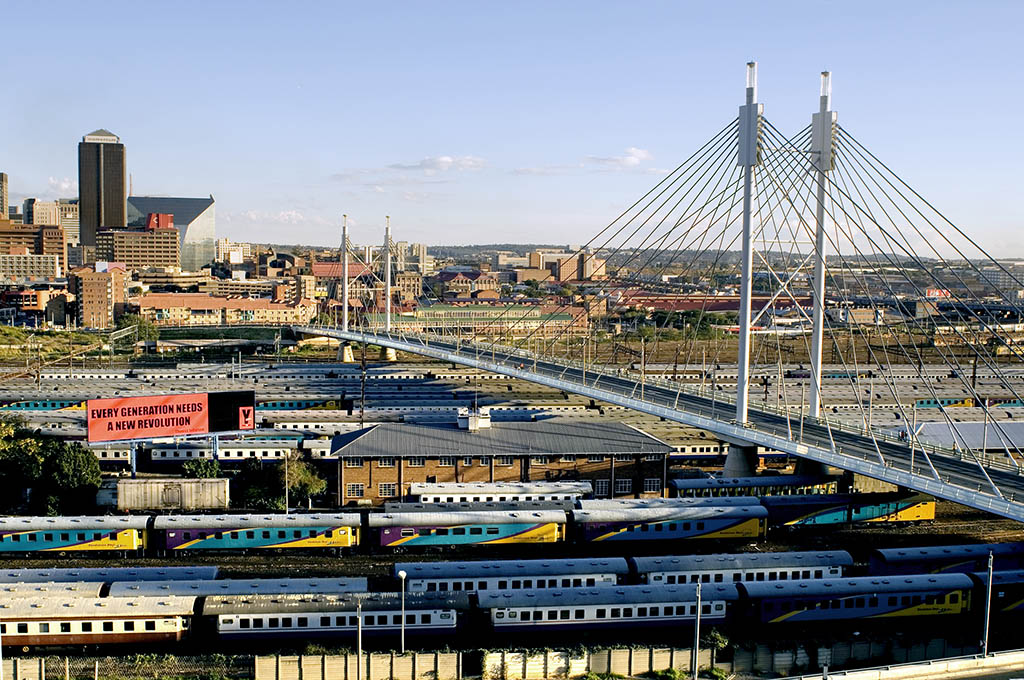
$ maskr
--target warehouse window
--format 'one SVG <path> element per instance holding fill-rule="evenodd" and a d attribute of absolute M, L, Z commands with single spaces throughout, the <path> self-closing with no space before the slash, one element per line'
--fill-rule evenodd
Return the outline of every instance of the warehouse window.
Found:
<path fill-rule="evenodd" d="M 617 494 L 630 493 L 632 490 L 632 479 L 615 479 L 615 493 Z"/>
<path fill-rule="evenodd" d="M 378 468 L 390 468 L 395 467 L 395 457 L 383 457 L 378 459 Z"/>
<path fill-rule="evenodd" d="M 662 489 L 661 481 L 660 478 L 644 478 L 644 492 L 660 492 Z"/>
<path fill-rule="evenodd" d="M 629 454 L 616 454 L 614 457 L 615 462 L 623 462 L 628 463 L 633 461 L 633 456 Z"/>
<path fill-rule="evenodd" d="M 464 457 L 463 460 L 462 464 L 465 466 L 472 466 L 473 464 L 473 458 L 471 457 Z"/>
<path fill-rule="evenodd" d="M 600 497 L 604 497 L 609 495 L 610 485 L 610 479 L 597 479 L 594 483 L 595 496 Z"/>
<path fill-rule="evenodd" d="M 540 465 L 544 465 L 548 464 L 549 460 L 548 456 L 531 456 L 531 463 Z"/>
<path fill-rule="evenodd" d="M 425 467 L 425 457 L 408 457 L 408 463 L 410 467 Z"/>
<path fill-rule="evenodd" d="M 356 498 L 364 497 L 365 488 L 364 484 L 360 483 L 350 483 L 346 485 L 346 496 Z"/>
<path fill-rule="evenodd" d="M 512 466 L 514 463 L 514 458 L 511 456 L 498 456 L 496 459 L 496 465 L 501 466 Z"/>
<path fill-rule="evenodd" d="M 350 468 L 359 468 L 363 467 L 363 457 L 349 457 L 345 459 L 345 467 Z"/>
<path fill-rule="evenodd" d="M 378 495 L 383 498 L 390 498 L 398 495 L 397 484 L 395 483 L 380 483 L 378 486 Z"/>
<path fill-rule="evenodd" d="M 592 463 L 601 463 L 605 461 L 605 455 L 591 454 L 587 456 L 587 462 Z"/>
<path fill-rule="evenodd" d="M 440 457 L 438 463 L 440 467 L 454 467 L 455 461 L 455 457 Z"/>

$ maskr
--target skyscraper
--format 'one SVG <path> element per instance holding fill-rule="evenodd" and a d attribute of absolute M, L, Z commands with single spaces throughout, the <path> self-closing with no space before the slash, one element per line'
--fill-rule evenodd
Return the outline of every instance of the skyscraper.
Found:
<path fill-rule="evenodd" d="M 117 136 L 104 129 L 99 129 L 84 136 L 79 146 L 79 209 L 80 241 L 83 245 L 96 246 L 96 233 L 103 228 L 117 228 L 126 226 L 127 199 L 126 180 L 125 148 Z"/>
<path fill-rule="evenodd" d="M 0 172 L 0 218 L 8 218 L 8 212 L 9 198 L 8 189 L 8 174 Z"/>

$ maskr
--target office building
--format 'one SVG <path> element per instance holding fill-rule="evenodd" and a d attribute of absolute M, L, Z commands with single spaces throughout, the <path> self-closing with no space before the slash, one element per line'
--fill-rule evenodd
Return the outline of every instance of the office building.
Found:
<path fill-rule="evenodd" d="M 27 252 L 26 248 L 20 248 L 20 252 L 0 253 L 0 278 L 17 280 L 31 278 L 59 278 L 61 274 L 60 261 L 56 255 L 38 255 Z"/>
<path fill-rule="evenodd" d="M 33 225 L 16 223 L 0 219 L 0 253 L 23 252 L 39 255 L 56 255 L 59 259 L 59 265 L 62 270 L 66 270 L 67 253 L 63 230 L 58 226 Z"/>
<path fill-rule="evenodd" d="M 167 214 L 171 215 L 179 236 L 181 268 L 187 271 L 197 271 L 216 259 L 216 224 L 215 201 L 212 195 L 207 198 L 158 197 L 134 196 L 128 198 L 128 225 L 135 227 L 145 226 L 147 216 L 152 213 Z"/>
<path fill-rule="evenodd" d="M 9 199 L 8 174 L 0 172 L 0 217 L 7 217 L 8 213 Z"/>
<path fill-rule="evenodd" d="M 241 324 L 287 325 L 308 323 L 317 313 L 316 304 L 310 301 L 303 301 L 297 304 L 282 303 L 260 298 L 217 297 L 201 293 L 149 293 L 138 299 L 139 313 L 157 325 L 184 326 L 199 326 Z"/>
<path fill-rule="evenodd" d="M 178 233 L 172 226 L 141 230 L 131 229 L 109 230 L 102 231 L 97 235 L 96 260 L 122 263 L 130 270 L 141 269 L 149 267 L 180 267 L 180 257 Z"/>
<path fill-rule="evenodd" d="M 41 201 L 35 198 L 27 198 L 23 203 L 23 220 L 24 224 L 55 226 L 60 226 L 59 211 L 59 205 L 57 201 Z"/>
<path fill-rule="evenodd" d="M 245 243 L 233 242 L 226 238 L 216 240 L 216 261 L 231 264 L 240 264 L 247 260 L 252 258 L 252 253 L 251 244 Z"/>
<path fill-rule="evenodd" d="M 66 240 L 69 246 L 80 244 L 79 207 L 79 203 L 78 199 L 59 199 L 57 207 L 58 209 L 58 225 L 62 227 L 64 231 Z"/>
<path fill-rule="evenodd" d="M 69 277 L 69 287 L 76 300 L 76 316 L 78 325 L 85 328 L 105 329 L 113 326 L 117 317 L 123 313 L 128 296 L 128 287 L 129 277 L 124 268 L 117 266 L 108 266 L 105 271 L 98 271 L 94 269 L 84 268 L 73 271 Z"/>
<path fill-rule="evenodd" d="M 78 148 L 79 164 L 79 208 L 80 242 L 84 245 L 95 246 L 97 233 L 103 229 L 123 227 L 127 226 L 125 148 L 117 136 L 104 129 L 100 129 L 84 136 Z"/>

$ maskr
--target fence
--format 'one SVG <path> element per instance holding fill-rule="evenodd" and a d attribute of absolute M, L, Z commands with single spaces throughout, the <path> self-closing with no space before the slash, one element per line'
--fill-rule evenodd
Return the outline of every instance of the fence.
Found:
<path fill-rule="evenodd" d="M 152 654 L 124 657 L 67 657 L 5 658 L 3 662 L 4 680 L 83 680 L 214 679 L 219 680 L 248 679 L 253 677 L 253 656 L 175 656 Z"/>

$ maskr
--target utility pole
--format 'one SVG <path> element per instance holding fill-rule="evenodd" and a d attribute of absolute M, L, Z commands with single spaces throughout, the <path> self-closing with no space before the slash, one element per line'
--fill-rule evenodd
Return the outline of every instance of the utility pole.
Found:
<path fill-rule="evenodd" d="M 385 259 L 384 263 L 385 273 L 385 332 L 390 334 L 391 328 L 391 294 L 392 279 L 391 268 L 392 264 L 391 255 L 391 242 L 390 217 L 386 215 L 385 238 Z"/>
<path fill-rule="evenodd" d="M 747 422 L 749 379 L 750 370 L 751 308 L 753 257 L 752 232 L 752 198 L 753 168 L 760 163 L 759 153 L 760 125 L 763 106 L 757 103 L 757 62 L 749 62 L 747 66 L 746 87 L 746 104 L 740 107 L 739 120 L 739 141 L 737 165 L 743 168 L 742 249 L 742 266 L 740 294 L 736 421 L 742 424 Z"/>
<path fill-rule="evenodd" d="M 693 649 L 692 652 L 692 676 L 693 680 L 697 680 L 699 668 L 699 650 L 700 626 L 702 605 L 701 584 L 699 580 L 696 584 L 696 602 Z"/>
<path fill-rule="evenodd" d="M 993 552 L 989 550 L 987 568 L 987 580 L 983 642 L 983 655 L 987 657 L 989 644 L 989 633 L 991 609 L 991 602 L 993 575 L 993 567 L 994 561 Z"/>
<path fill-rule="evenodd" d="M 342 240 L 342 330 L 348 332 L 349 324 L 349 280 L 348 257 L 348 238 L 347 215 L 343 213 Z"/>
<path fill-rule="evenodd" d="M 831 93 L 830 72 L 822 72 L 821 77 L 821 88 L 818 113 L 812 116 L 811 158 L 816 170 L 817 194 L 815 256 L 812 296 L 813 312 L 812 316 L 811 373 L 810 416 L 816 419 L 820 414 L 822 367 L 822 346 L 824 334 L 825 262 L 825 208 L 827 173 L 832 169 L 833 161 L 832 153 L 837 114 L 831 110 Z"/>

